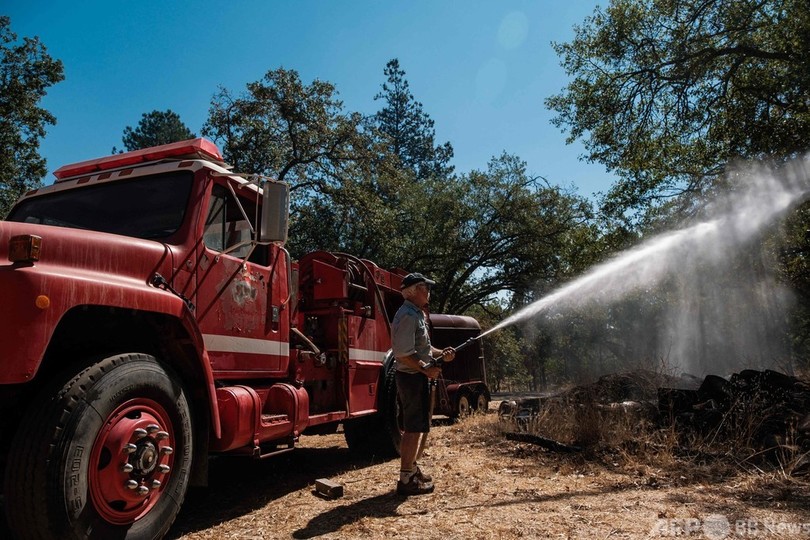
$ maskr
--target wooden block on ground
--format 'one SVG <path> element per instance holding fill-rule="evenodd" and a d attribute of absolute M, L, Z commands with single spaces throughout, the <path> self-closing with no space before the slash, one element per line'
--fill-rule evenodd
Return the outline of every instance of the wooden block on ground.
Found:
<path fill-rule="evenodd" d="M 343 486 L 327 479 L 321 479 L 315 480 L 315 491 L 319 494 L 332 499 L 342 497 L 344 493 Z"/>

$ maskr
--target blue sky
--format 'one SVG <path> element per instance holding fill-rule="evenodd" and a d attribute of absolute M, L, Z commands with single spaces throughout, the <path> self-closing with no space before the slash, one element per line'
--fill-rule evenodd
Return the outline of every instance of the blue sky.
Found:
<path fill-rule="evenodd" d="M 58 124 L 50 127 L 41 149 L 48 162 L 49 174 L 63 164 L 109 154 L 113 146 L 122 147 L 121 138 L 125 126 L 135 126 L 146 111 L 171 109 L 179 114 L 184 123 L 198 135 L 207 116 L 211 98 L 220 85 L 239 94 L 248 82 L 259 80 L 268 70 L 280 67 L 297 70 L 306 84 L 316 78 L 334 83 L 347 110 L 373 114 L 381 105 L 373 99 L 384 81 L 383 68 L 391 58 L 398 58 L 414 95 L 435 122 L 437 142 L 450 141 L 454 148 L 456 172 L 485 169 L 490 158 L 506 151 L 526 160 L 530 174 L 544 176 L 555 185 L 572 186 L 583 196 L 607 190 L 613 179 L 603 166 L 582 161 L 582 144 L 565 145 L 566 135 L 549 123 L 553 115 L 543 107 L 543 99 L 561 90 L 568 82 L 550 42 L 571 40 L 573 28 L 594 11 L 595 0 L 478 1 L 308 1 L 153 1 L 127 2 L 19 0 L 3 7 L 0 13 L 10 15 L 12 30 L 20 36 L 39 36 L 52 56 L 64 62 L 66 80 L 51 88 L 42 105 L 56 115 Z"/>

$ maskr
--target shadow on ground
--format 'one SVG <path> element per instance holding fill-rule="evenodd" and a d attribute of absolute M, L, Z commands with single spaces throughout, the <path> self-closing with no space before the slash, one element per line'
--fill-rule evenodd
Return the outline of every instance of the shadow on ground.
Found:
<path fill-rule="evenodd" d="M 290 453 L 259 461 L 248 458 L 220 457 L 209 460 L 209 487 L 191 489 L 175 522 L 166 538 L 171 539 L 190 533 L 210 528 L 218 524 L 250 513 L 264 506 L 269 502 L 313 484 L 315 479 L 323 477 L 327 478 L 374 465 L 386 460 L 381 458 L 356 456 L 343 447 L 299 448 Z"/>
<path fill-rule="evenodd" d="M 364 517 L 383 518 L 398 515 L 397 508 L 407 499 L 393 492 L 369 498 L 360 500 L 350 504 L 337 507 L 316 516 L 309 522 L 305 528 L 295 531 L 291 536 L 296 539 L 307 539 L 338 531 L 343 526 L 359 520 Z"/>

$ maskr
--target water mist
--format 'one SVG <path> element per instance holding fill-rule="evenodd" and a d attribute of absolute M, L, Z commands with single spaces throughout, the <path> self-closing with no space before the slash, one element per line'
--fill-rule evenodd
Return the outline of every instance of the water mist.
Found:
<path fill-rule="evenodd" d="M 785 329 L 792 296 L 773 278 L 772 264 L 757 245 L 767 228 L 809 196 L 807 158 L 789 164 L 776 171 L 760 167 L 730 173 L 725 180 L 734 188 L 703 211 L 701 221 L 689 224 L 678 230 L 655 236 L 609 260 L 515 313 L 483 335 L 543 314 L 539 322 L 564 318 L 579 309 L 617 304 L 634 295 L 655 294 L 667 299 L 666 305 L 660 307 L 655 321 L 635 320 L 631 325 L 639 335 L 624 338 L 652 341 L 654 350 L 644 359 L 627 359 L 637 365 L 639 360 L 651 363 L 665 362 L 672 371 L 702 375 L 708 373 L 726 373 L 745 367 L 790 369 L 778 364 L 786 358 Z"/>

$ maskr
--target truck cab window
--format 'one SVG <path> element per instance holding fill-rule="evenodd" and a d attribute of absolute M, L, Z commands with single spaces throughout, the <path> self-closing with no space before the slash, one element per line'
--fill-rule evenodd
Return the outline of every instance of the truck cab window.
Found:
<path fill-rule="evenodd" d="M 6 220 L 98 231 L 145 239 L 160 239 L 169 237 L 179 229 L 184 219 L 193 179 L 192 174 L 186 171 L 135 178 L 130 180 L 99 183 L 56 192 L 23 200 L 13 210 Z"/>
<path fill-rule="evenodd" d="M 227 254 L 237 258 L 244 258 L 250 251 L 251 230 L 249 222 L 245 219 L 230 191 L 224 186 L 216 184 L 212 191 L 207 217 L 205 223 L 204 242 L 207 247 L 213 250 L 222 252 L 240 244 L 245 244 Z M 267 246 L 258 245 L 251 254 L 248 260 L 258 264 L 267 265 Z M 251 217 L 256 215 L 255 203 L 239 196 L 239 201 L 246 214 Z"/>

